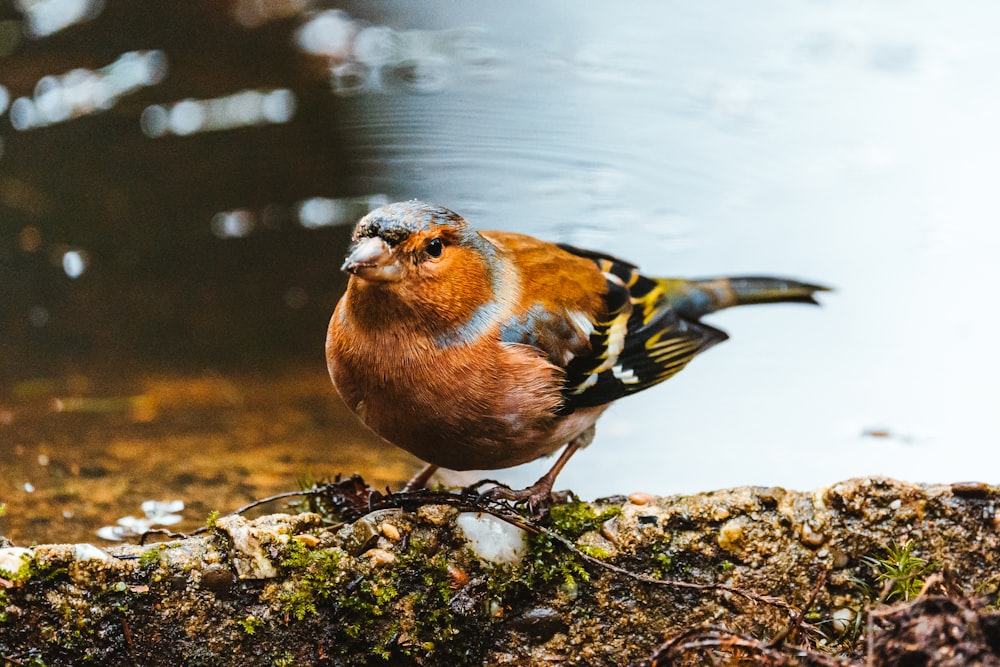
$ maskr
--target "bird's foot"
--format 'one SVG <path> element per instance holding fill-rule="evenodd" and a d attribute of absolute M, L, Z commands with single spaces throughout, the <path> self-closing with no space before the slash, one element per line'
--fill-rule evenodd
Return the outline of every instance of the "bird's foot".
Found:
<path fill-rule="evenodd" d="M 480 497 L 486 500 L 506 500 L 518 504 L 525 504 L 531 514 L 537 517 L 543 515 L 551 505 L 563 502 L 569 497 L 570 491 L 552 492 L 552 480 L 542 478 L 532 485 L 523 489 L 513 489 L 506 485 L 498 484 L 481 493 Z"/>
<path fill-rule="evenodd" d="M 531 513 L 536 516 L 544 514 L 551 505 L 566 501 L 571 494 L 567 492 L 553 494 L 552 489 L 556 478 L 571 456 L 579 449 L 587 445 L 594 437 L 594 427 L 592 426 L 569 442 L 549 471 L 532 485 L 524 489 L 516 490 L 502 484 L 498 484 L 481 495 L 489 499 L 500 499 L 526 503 Z"/>

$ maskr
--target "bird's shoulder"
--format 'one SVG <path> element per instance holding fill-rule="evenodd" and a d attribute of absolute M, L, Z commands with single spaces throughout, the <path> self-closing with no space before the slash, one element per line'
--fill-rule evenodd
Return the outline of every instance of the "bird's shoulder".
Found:
<path fill-rule="evenodd" d="M 602 308 L 601 297 L 605 289 L 604 276 L 592 260 L 567 251 L 561 246 L 524 234 L 502 231 L 486 231 L 481 234 L 494 245 L 513 266 L 519 278 L 520 288 L 520 306 L 525 309 L 541 304 L 578 310 L 595 317 Z"/>
<path fill-rule="evenodd" d="M 500 261 L 505 263 L 518 286 L 506 316 L 500 324 L 500 341 L 504 344 L 526 344 L 541 350 L 552 365 L 562 367 L 575 356 L 587 350 L 595 322 L 601 320 L 605 307 L 604 293 L 607 287 L 605 279 L 598 267 L 590 260 L 568 252 L 557 245 L 527 235 L 511 232 L 489 231 L 482 234 L 497 248 Z"/>

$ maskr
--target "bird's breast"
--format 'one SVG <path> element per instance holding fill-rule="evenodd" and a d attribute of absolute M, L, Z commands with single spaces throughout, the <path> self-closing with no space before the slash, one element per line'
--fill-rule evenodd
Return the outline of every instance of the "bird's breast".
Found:
<path fill-rule="evenodd" d="M 540 351 L 530 346 L 500 342 L 499 331 L 487 333 L 474 341 L 441 347 L 432 339 L 404 329 L 389 327 L 361 335 L 334 315 L 328 336 L 327 357 L 332 381 L 347 405 L 377 434 L 426 461 L 452 469 L 495 469 L 519 464 L 549 454 L 595 421 L 583 415 L 556 416 L 556 412 L 561 403 L 562 371 L 548 362 Z"/>

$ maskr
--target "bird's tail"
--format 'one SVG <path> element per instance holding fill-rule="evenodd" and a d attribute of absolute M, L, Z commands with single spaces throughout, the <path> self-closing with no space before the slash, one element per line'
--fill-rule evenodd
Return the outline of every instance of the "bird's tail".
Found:
<path fill-rule="evenodd" d="M 693 280 L 663 279 L 659 281 L 668 301 L 684 318 L 697 319 L 704 315 L 729 307 L 754 304 L 789 302 L 817 304 L 814 293 L 830 290 L 824 286 L 783 278 L 756 276 L 740 276 Z"/>

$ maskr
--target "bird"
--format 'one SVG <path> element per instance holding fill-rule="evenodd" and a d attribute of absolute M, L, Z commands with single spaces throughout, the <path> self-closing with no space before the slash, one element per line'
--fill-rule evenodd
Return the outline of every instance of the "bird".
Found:
<path fill-rule="evenodd" d="M 507 231 L 478 231 L 456 212 L 432 203 L 413 200 L 387 204 L 368 213 L 356 225 L 342 270 L 349 275 L 347 286 L 332 315 L 326 337 L 326 362 L 335 391 L 370 431 L 428 463 L 403 489 L 421 489 L 438 468 L 495 471 L 561 452 L 549 471 L 525 490 L 495 484 L 486 494 L 540 508 L 550 501 L 555 479 L 574 453 L 592 442 L 598 417 L 614 402 L 663 382 L 684 368 L 694 357 L 728 338 L 725 332 L 701 321 L 701 317 L 727 307 L 780 302 L 818 304 L 815 295 L 828 287 L 785 278 L 752 276 L 693 279 L 647 277 L 632 263 L 607 254 Z"/>

